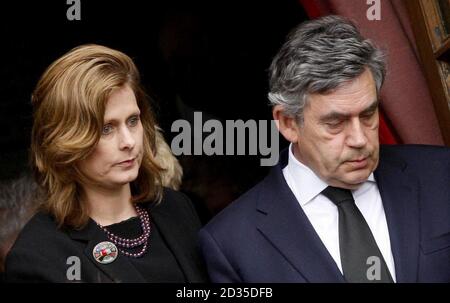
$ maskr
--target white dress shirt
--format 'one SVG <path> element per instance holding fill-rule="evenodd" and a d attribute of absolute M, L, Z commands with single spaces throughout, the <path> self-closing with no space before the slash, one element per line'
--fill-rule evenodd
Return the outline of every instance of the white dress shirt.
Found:
<path fill-rule="evenodd" d="M 309 168 L 296 159 L 292 151 L 292 143 L 289 147 L 289 157 L 288 164 L 283 170 L 283 174 L 286 181 L 315 230 L 342 273 L 342 269 L 339 246 L 338 224 L 338 210 L 336 205 L 320 193 L 329 185 L 323 181 Z M 372 172 L 366 182 L 361 185 L 358 189 L 352 192 L 356 205 L 367 222 L 386 263 L 392 277 L 396 282 L 394 260 L 391 250 L 389 233 L 385 214 L 379 190 Z"/>

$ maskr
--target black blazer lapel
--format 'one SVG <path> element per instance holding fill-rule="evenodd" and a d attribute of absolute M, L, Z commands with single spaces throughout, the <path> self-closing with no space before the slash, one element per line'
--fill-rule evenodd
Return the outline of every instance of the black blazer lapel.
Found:
<path fill-rule="evenodd" d="M 146 282 L 142 276 L 129 261 L 128 258 L 119 253 L 116 259 L 112 263 L 106 264 L 102 264 L 96 261 L 93 255 L 93 248 L 99 243 L 105 241 L 110 241 L 102 230 L 91 220 L 90 220 L 88 224 L 84 229 L 77 231 L 73 230 L 69 232 L 70 237 L 75 240 L 88 241 L 87 245 L 84 251 L 84 253 L 93 264 L 97 268 L 103 272 L 114 282 L 122 282 L 131 283 Z"/>
<path fill-rule="evenodd" d="M 399 161 L 381 153 L 380 162 L 374 173 L 383 203 L 387 221 L 391 245 L 395 266 L 397 282 L 416 282 L 417 278 L 419 251 L 419 238 L 420 234 L 419 225 L 419 194 L 417 189 L 419 188 L 418 180 L 411 175 L 408 175 L 406 163 Z"/>
<path fill-rule="evenodd" d="M 200 274 L 198 268 L 202 268 L 203 264 L 197 264 L 200 262 L 197 257 L 187 252 L 187 247 L 191 247 L 197 243 L 190 238 L 187 238 L 182 227 L 181 228 L 175 213 L 170 211 L 170 209 L 163 204 L 175 202 L 168 200 L 163 200 L 160 204 L 154 207 L 150 211 L 151 217 L 153 220 L 161 235 L 174 255 L 184 274 L 188 282 L 205 282 L 204 275 Z"/>
<path fill-rule="evenodd" d="M 264 180 L 265 184 L 259 198 L 257 208 L 257 227 L 265 236 L 297 270 L 308 282 L 345 282 L 343 276 L 309 221 L 306 215 L 301 208 L 286 182 L 282 174 L 282 169 L 283 165 L 279 165 L 273 169 L 268 177 Z"/>

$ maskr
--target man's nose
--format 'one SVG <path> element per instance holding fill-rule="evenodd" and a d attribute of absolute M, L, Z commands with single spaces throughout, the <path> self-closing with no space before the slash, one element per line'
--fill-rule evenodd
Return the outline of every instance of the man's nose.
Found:
<path fill-rule="evenodd" d="M 351 147 L 358 148 L 364 147 L 367 143 L 368 142 L 364 127 L 359 119 L 360 118 L 356 118 L 351 121 L 351 124 L 348 130 L 347 141 L 347 145 Z"/>

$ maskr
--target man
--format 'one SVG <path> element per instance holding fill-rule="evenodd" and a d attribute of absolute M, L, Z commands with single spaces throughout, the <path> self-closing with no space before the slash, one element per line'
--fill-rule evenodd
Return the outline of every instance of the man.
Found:
<path fill-rule="evenodd" d="M 352 23 L 340 17 L 330 16 L 306 22 L 294 30 L 273 61 L 270 70 L 270 99 L 280 132 L 292 145 L 280 155 L 280 162 L 265 179 L 215 217 L 200 233 L 200 243 L 212 282 L 450 282 L 450 149 L 443 147 L 419 146 L 379 146 L 378 133 L 379 120 L 378 103 L 385 72 L 383 54 L 361 35 Z"/>

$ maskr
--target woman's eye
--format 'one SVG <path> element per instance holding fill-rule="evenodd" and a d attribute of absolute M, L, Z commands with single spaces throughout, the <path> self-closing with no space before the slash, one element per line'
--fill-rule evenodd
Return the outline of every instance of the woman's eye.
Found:
<path fill-rule="evenodd" d="M 107 134 L 111 133 L 112 129 L 112 126 L 110 125 L 105 125 L 104 127 L 103 125 L 102 134 L 105 135 L 109 135 Z"/>
<path fill-rule="evenodd" d="M 138 124 L 139 118 L 140 117 L 135 116 L 137 117 L 134 117 L 129 120 L 129 124 L 132 126 L 136 126 Z"/>

